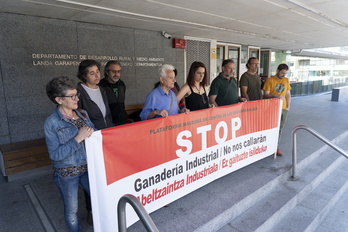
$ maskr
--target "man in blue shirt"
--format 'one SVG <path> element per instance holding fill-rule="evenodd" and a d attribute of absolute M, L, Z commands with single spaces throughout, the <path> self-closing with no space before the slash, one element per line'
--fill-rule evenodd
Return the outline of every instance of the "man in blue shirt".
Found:
<path fill-rule="evenodd" d="M 171 90 L 174 86 L 175 81 L 176 82 L 174 70 L 174 66 L 167 64 L 163 64 L 159 69 L 159 73 L 160 85 L 149 93 L 146 98 L 146 100 L 142 111 L 140 115 L 141 120 L 145 120 L 155 118 L 163 117 L 167 117 L 171 115 L 174 115 L 179 113 L 178 105 L 175 93 Z"/>

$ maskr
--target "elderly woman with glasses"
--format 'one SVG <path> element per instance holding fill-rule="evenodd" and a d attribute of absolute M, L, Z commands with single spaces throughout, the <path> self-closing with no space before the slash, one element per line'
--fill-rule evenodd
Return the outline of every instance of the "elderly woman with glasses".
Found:
<path fill-rule="evenodd" d="M 54 173 L 54 181 L 58 188 L 64 203 L 64 214 L 66 223 L 69 231 L 80 231 L 80 224 L 77 216 L 78 206 L 78 192 L 79 184 L 89 195 L 89 185 L 87 169 L 86 153 L 84 140 L 90 136 L 95 129 L 93 124 L 90 120 L 86 111 L 78 109 L 79 95 L 76 88 L 76 85 L 72 79 L 63 76 L 54 78 L 46 85 L 46 92 L 49 99 L 58 106 L 46 120 L 44 126 L 45 137 L 49 155 L 52 161 Z"/>
<path fill-rule="evenodd" d="M 185 101 L 186 108 L 192 111 L 209 108 L 213 106 L 209 104 L 205 88 L 208 81 L 208 74 L 205 66 L 202 62 L 196 61 L 191 64 L 186 83 L 182 87 L 177 95 L 177 101 L 180 102 L 185 97 Z"/>

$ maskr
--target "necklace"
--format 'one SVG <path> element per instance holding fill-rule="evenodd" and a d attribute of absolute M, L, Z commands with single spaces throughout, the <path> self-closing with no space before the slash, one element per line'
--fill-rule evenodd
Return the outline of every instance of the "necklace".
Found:
<path fill-rule="evenodd" d="M 71 119 L 76 120 L 74 116 L 71 116 L 63 114 L 64 117 L 68 119 Z"/>
<path fill-rule="evenodd" d="M 60 110 L 60 111 L 64 117 L 68 119 L 72 119 L 75 120 L 76 118 L 74 116 L 74 111 L 72 111 L 72 116 L 71 116 L 67 114 L 64 114 L 66 113 L 62 111 L 64 110 Z"/>
<path fill-rule="evenodd" d="M 201 96 L 200 92 L 200 88 L 198 88 L 195 84 L 194 86 L 198 92 L 198 93 L 201 97 L 202 99 L 202 103 L 205 104 L 206 104 L 206 100 L 205 99 L 206 94 L 202 94 Z M 204 91 L 204 86 L 203 89 Z M 199 87 L 201 87 L 200 85 Z"/>
<path fill-rule="evenodd" d="M 198 86 L 195 85 L 194 86 L 198 92 L 199 96 L 200 94 L 200 89 L 196 87 Z"/>

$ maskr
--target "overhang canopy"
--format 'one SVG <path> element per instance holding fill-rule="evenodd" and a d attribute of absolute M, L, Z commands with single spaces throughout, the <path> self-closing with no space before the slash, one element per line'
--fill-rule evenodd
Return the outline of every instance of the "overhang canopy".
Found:
<path fill-rule="evenodd" d="M 187 36 L 214 39 L 218 41 L 253 46 L 278 50 L 296 50 L 326 47 L 335 47 L 348 46 L 348 15 L 346 11 L 348 7 L 348 0 L 308 0 L 304 1 L 288 0 L 194 0 L 126 0 L 122 1 L 118 0 L 1 0 L 0 5 L 0 12 L 6 12 L 76 21 L 110 25 L 156 31 L 165 31 L 172 36 L 179 37 Z"/>

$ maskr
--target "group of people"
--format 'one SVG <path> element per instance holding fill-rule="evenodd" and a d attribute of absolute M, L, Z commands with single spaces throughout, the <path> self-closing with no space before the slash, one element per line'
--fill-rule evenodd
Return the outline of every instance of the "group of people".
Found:
<path fill-rule="evenodd" d="M 246 65 L 247 71 L 241 76 L 240 81 L 240 87 L 241 93 L 244 98 L 249 101 L 265 99 L 274 98 L 279 98 L 283 101 L 282 106 L 282 110 L 278 141 L 278 147 L 276 153 L 278 156 L 282 156 L 284 154 L 280 151 L 279 146 L 282 130 L 285 124 L 288 112 L 290 108 L 291 98 L 291 88 L 289 80 L 286 76 L 289 69 L 288 65 L 284 64 L 280 64 L 277 68 L 275 76 L 270 76 L 263 84 L 260 77 L 257 73 L 258 71 L 259 60 L 255 57 L 250 57 Z"/>
<path fill-rule="evenodd" d="M 192 63 L 187 78 L 186 82 L 180 89 L 176 84 L 176 70 L 173 65 L 167 64 L 162 65 L 158 71 L 159 82 L 151 92 L 147 95 L 145 103 L 140 115 L 141 120 L 144 120 L 161 117 L 165 117 L 183 112 L 189 113 L 191 111 L 209 108 L 211 105 L 209 103 L 206 92 L 206 88 L 208 80 L 208 74 L 205 65 L 201 62 L 196 61 Z M 184 107 L 180 107 L 183 101 L 184 103 Z"/>
<path fill-rule="evenodd" d="M 101 65 L 95 60 L 84 60 L 79 64 L 77 76 L 81 81 L 77 85 L 72 79 L 65 76 L 53 78 L 46 86 L 46 92 L 49 99 L 57 106 L 53 112 L 45 121 L 44 129 L 47 147 L 53 166 L 54 172 L 53 176 L 64 203 L 64 216 L 69 231 L 80 231 L 80 224 L 77 216 L 78 202 L 78 189 L 80 184 L 85 192 L 88 225 L 93 226 L 85 146 L 85 139 L 91 136 L 93 131 L 124 124 L 128 122 L 125 104 L 126 85 L 121 79 L 121 63 L 113 60 L 106 63 L 104 70 L 104 77 L 101 81 L 100 74 Z M 162 65 L 158 71 L 159 81 L 151 92 L 147 95 L 145 103 L 140 115 L 141 120 L 145 120 L 173 115 L 180 113 L 194 111 L 208 108 L 235 104 L 239 102 L 258 100 L 265 98 L 283 98 L 283 108 L 280 133 L 285 122 L 291 99 L 289 82 L 286 76 L 288 69 L 286 64 L 279 65 L 275 76 L 268 79 L 261 90 L 261 80 L 258 74 L 258 58 L 251 57 L 246 65 L 248 70 L 241 77 L 239 86 L 238 80 L 234 75 L 235 68 L 234 61 L 230 59 L 222 61 L 222 71 L 211 83 L 209 95 L 207 91 L 209 76 L 205 64 L 198 61 L 192 63 L 185 83 L 181 88 L 177 85 L 176 80 L 177 71 L 174 66 L 167 64 Z M 277 155 L 282 155 L 278 148 Z M 239 87 L 242 93 L 239 97 Z"/>
<path fill-rule="evenodd" d="M 174 85 L 176 82 L 176 78 L 175 68 L 171 65 L 163 65 L 159 71 L 159 84 L 147 95 L 143 110 L 140 115 L 140 119 L 144 120 L 161 117 L 165 117 L 183 112 L 187 112 L 214 107 L 235 104 L 239 102 L 252 101 L 273 98 L 279 98 L 283 101 L 281 119 L 278 142 L 279 143 L 282 130 L 284 126 L 290 106 L 291 100 L 291 88 L 289 80 L 286 77 L 289 67 L 285 64 L 280 64 L 277 69 L 275 76 L 270 77 L 263 84 L 258 74 L 259 66 L 259 60 L 255 57 L 250 57 L 246 64 L 247 71 L 243 73 L 239 82 L 235 75 L 235 65 L 233 59 L 227 59 L 222 62 L 222 71 L 211 83 L 209 94 L 207 94 L 208 75 L 206 67 L 202 62 L 196 61 L 192 63 L 185 83 L 179 91 Z M 276 153 L 279 157 L 283 155 L 278 146 Z M 181 109 L 178 105 L 183 100 L 185 107 Z M 239 97 L 239 88 L 241 95 Z"/>

